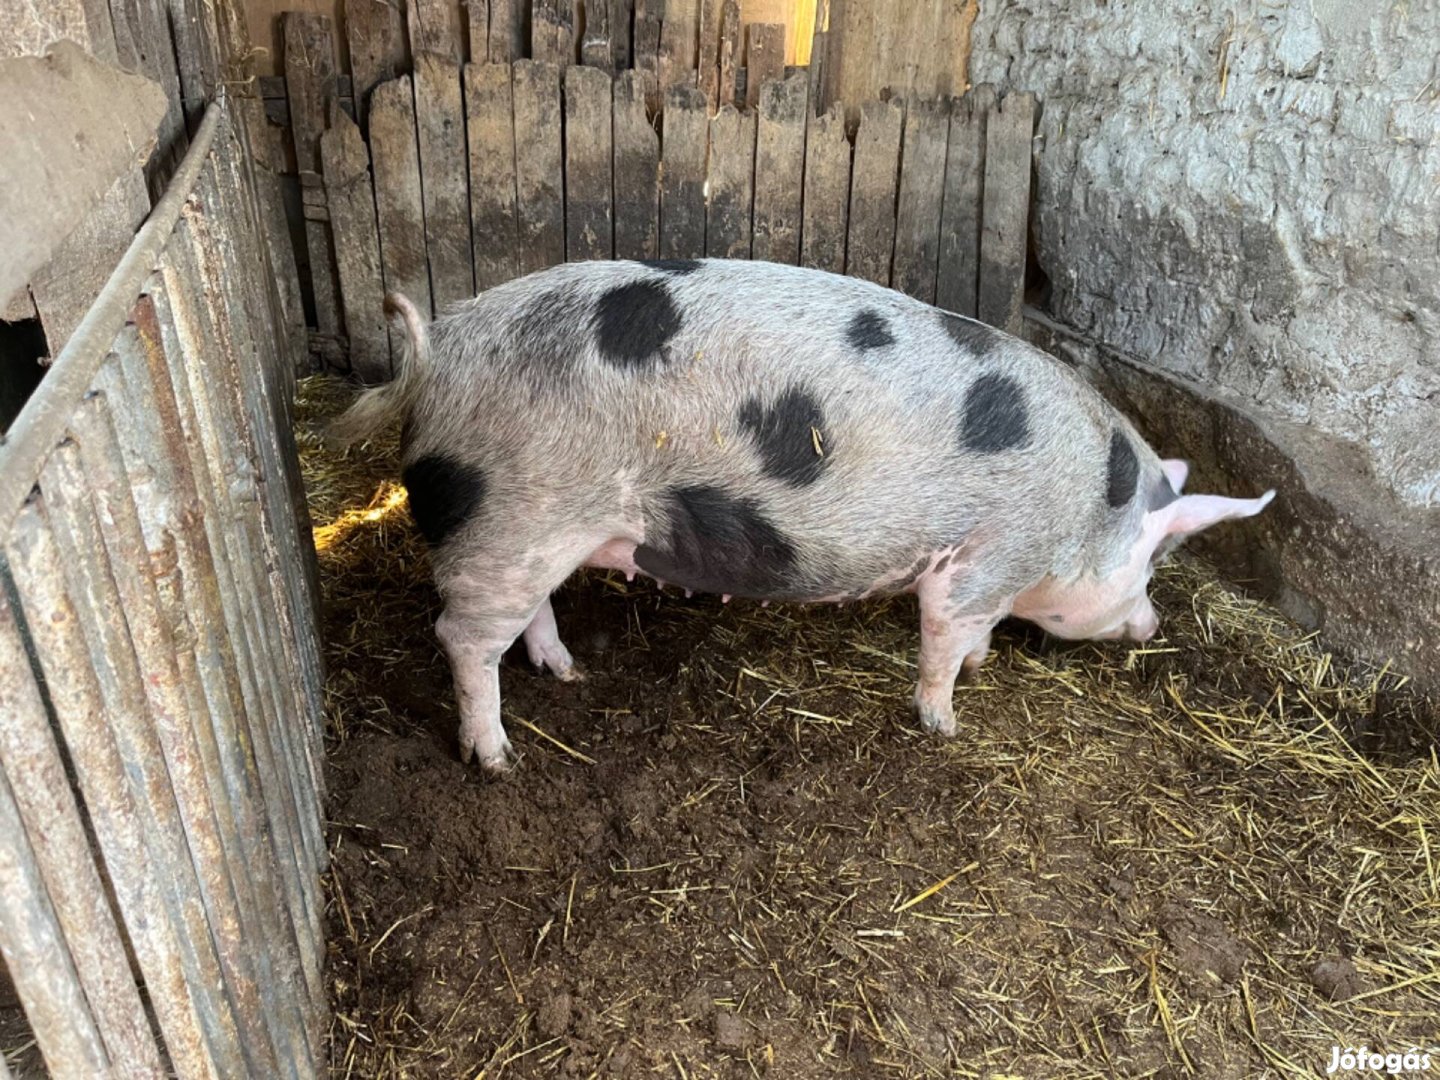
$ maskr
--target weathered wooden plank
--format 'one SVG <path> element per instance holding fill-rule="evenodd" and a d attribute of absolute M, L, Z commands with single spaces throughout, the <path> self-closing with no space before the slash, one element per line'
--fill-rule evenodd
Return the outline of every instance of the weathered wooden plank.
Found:
<path fill-rule="evenodd" d="M 383 278 L 386 291 L 399 291 L 422 312 L 433 312 L 426 251 L 420 167 L 411 79 L 406 76 L 377 85 L 372 92 L 370 110 L 370 148 L 375 190 Z"/>
<path fill-rule="evenodd" d="M 534 0 L 531 11 L 531 57 L 538 61 L 550 63 L 562 68 L 574 62 L 574 0 Z"/>
<path fill-rule="evenodd" d="M 737 69 L 741 58 L 742 26 L 738 0 L 724 0 L 721 12 L 718 69 L 717 103 L 735 105 Z"/>
<path fill-rule="evenodd" d="M 1015 335 L 1021 331 L 1035 99 L 1031 92 L 1015 92 L 1006 96 L 990 114 L 987 124 L 980 269 L 977 315 L 981 320 Z"/>
<path fill-rule="evenodd" d="M 710 122 L 709 187 L 706 227 L 706 256 L 726 258 L 750 258 L 752 243 L 752 217 L 755 196 L 756 114 L 752 112 L 741 113 L 731 104 L 724 104 Z"/>
<path fill-rule="evenodd" d="M 612 50 L 612 70 L 617 73 L 630 69 L 632 57 L 632 21 L 634 16 L 635 0 L 594 0 L 594 2 L 606 2 L 609 10 L 608 17 Z"/>
<path fill-rule="evenodd" d="M 718 108 L 720 26 L 723 14 L 724 0 L 699 0 L 699 28 L 696 84 L 706 96 L 708 110 L 713 118 Z"/>
<path fill-rule="evenodd" d="M 623 259 L 652 259 L 658 256 L 659 172 L 659 138 L 647 112 L 642 72 L 634 70 L 622 71 L 615 81 L 613 94 L 614 210 L 615 257 Z"/>
<path fill-rule="evenodd" d="M 934 303 L 936 287 L 949 122 L 949 104 L 947 98 L 932 102 L 917 100 L 910 101 L 905 122 L 897 213 L 893 282 L 895 288 L 928 303 Z"/>
<path fill-rule="evenodd" d="M 809 112 L 812 117 L 820 115 L 830 104 L 824 100 L 825 86 L 825 70 L 831 0 L 818 0 L 812 29 L 807 71 L 809 75 Z"/>
<path fill-rule="evenodd" d="M 947 154 L 936 302 L 942 308 L 973 318 L 977 312 L 981 239 L 981 213 L 984 183 L 986 122 L 995 101 L 995 89 L 987 83 L 972 89 L 953 103 Z"/>
<path fill-rule="evenodd" d="M 562 122 L 559 69 L 553 64 L 523 59 L 513 65 L 513 88 L 520 273 L 524 274 L 565 261 L 563 190 Z"/>
<path fill-rule="evenodd" d="M 421 54 L 432 54 L 456 62 L 460 59 L 459 43 L 451 22 L 451 5 L 444 0 L 405 0 L 408 30 L 412 56 L 418 59 Z"/>
<path fill-rule="evenodd" d="M 462 5 L 467 38 L 469 45 L 468 57 L 471 62 L 481 64 L 488 63 L 490 26 L 489 0 L 468 0 Z"/>
<path fill-rule="evenodd" d="M 163 0 L 115 0 L 110 11 L 120 67 L 145 75 L 160 86 L 167 98 L 167 109 L 157 132 L 158 146 L 147 167 L 147 174 L 154 180 L 156 171 L 163 170 L 167 177 L 171 167 L 178 162 L 188 144 L 181 105 L 181 92 L 174 42 L 171 35 L 168 12 Z"/>
<path fill-rule="evenodd" d="M 320 177 L 319 140 L 325 126 L 328 101 L 334 97 L 336 63 L 332 19 L 315 13 L 291 11 L 284 14 L 285 69 L 290 125 L 303 198 L 308 202 L 305 214 L 306 265 L 312 294 L 317 329 L 323 334 L 338 335 L 340 325 L 337 274 L 329 231 L 323 212 L 323 183 Z"/>
<path fill-rule="evenodd" d="M 754 233 L 752 255 L 754 259 L 795 265 L 799 260 L 800 252 L 808 77 L 804 71 L 798 71 L 783 81 L 768 83 L 762 90 L 759 103 L 755 171 Z"/>
<path fill-rule="evenodd" d="M 565 155 L 566 257 L 569 262 L 613 257 L 612 194 L 612 80 L 606 72 L 594 67 L 572 66 L 565 75 Z"/>
<path fill-rule="evenodd" d="M 765 84 L 780 80 L 784 77 L 785 57 L 784 53 L 785 25 L 777 23 L 751 23 L 746 28 L 746 51 L 745 55 L 746 77 L 745 99 L 747 108 L 757 108 L 761 90 Z"/>
<path fill-rule="evenodd" d="M 903 119 L 903 112 L 895 102 L 871 101 L 862 105 L 860 126 L 857 132 L 853 157 L 846 273 L 884 285 L 889 285 L 896 226 L 895 209 Z"/>
<path fill-rule="evenodd" d="M 390 376 L 389 342 L 382 309 L 384 291 L 368 152 L 357 125 L 336 107 L 331 126 L 321 138 L 321 156 L 335 246 L 345 329 L 349 340 L 351 369 L 366 383 L 379 383 Z"/>
<path fill-rule="evenodd" d="M 477 291 L 483 291 L 517 276 L 517 246 L 515 153 L 510 64 L 468 64 L 465 69 L 466 112 L 469 164 L 474 277 Z"/>
<path fill-rule="evenodd" d="M 585 25 L 580 48 L 581 63 L 611 72 L 615 71 L 614 62 L 614 48 L 611 38 L 612 32 L 610 19 L 611 9 L 610 0 L 587 0 L 585 11 Z"/>
<path fill-rule="evenodd" d="M 660 60 L 661 28 L 665 10 L 666 0 L 634 0 L 632 55 L 634 68 L 641 73 L 647 105 L 652 114 L 659 110 L 662 98 L 660 84 Z"/>
<path fill-rule="evenodd" d="M 663 258 L 697 258 L 703 255 L 705 244 L 705 182 L 708 127 L 704 95 L 695 86 L 673 86 L 667 93 L 663 117 L 660 228 L 660 253 Z"/>
<path fill-rule="evenodd" d="M 851 147 L 846 135 L 843 106 L 838 103 L 811 121 L 806 139 L 806 161 L 804 181 L 801 265 L 837 273 L 844 273 L 851 172 Z"/>
<path fill-rule="evenodd" d="M 370 95 L 376 85 L 396 77 L 404 69 L 405 51 L 405 30 L 400 9 L 395 0 L 345 0 L 344 7 L 356 117 L 363 131 L 368 129 L 368 111 Z"/>
<path fill-rule="evenodd" d="M 433 302 L 436 308 L 474 297 L 469 198 L 466 171 L 467 156 L 459 69 L 447 56 L 423 53 L 414 58 L 415 109 L 425 217 L 425 229 Z"/>
<path fill-rule="evenodd" d="M 489 40 L 488 58 L 491 63 L 508 63 L 521 58 L 525 55 L 524 46 L 522 7 L 523 0 L 489 0 L 489 18 L 488 22 Z"/>
<path fill-rule="evenodd" d="M 665 0 L 659 51 L 659 76 L 662 95 L 675 85 L 696 86 L 696 54 L 698 27 L 698 0 Z"/>

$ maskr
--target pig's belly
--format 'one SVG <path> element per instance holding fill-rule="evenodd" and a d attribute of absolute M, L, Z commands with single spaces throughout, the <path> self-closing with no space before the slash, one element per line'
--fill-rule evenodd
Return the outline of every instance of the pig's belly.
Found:
<path fill-rule="evenodd" d="M 923 578 L 934 573 L 938 561 L 948 561 L 944 552 L 937 552 L 920 557 L 912 564 L 901 567 L 863 586 L 811 596 L 790 596 L 786 598 L 807 603 L 842 603 L 882 595 L 913 591 Z M 594 550 L 581 564 L 588 568 L 614 570 L 624 573 L 629 581 L 637 575 L 653 577 L 638 565 L 635 558 L 637 542 L 623 538 L 613 538 Z M 727 601 L 732 594 L 745 595 L 743 588 L 738 586 L 732 590 L 716 589 Z M 668 582 L 684 586 L 683 582 Z M 755 597 L 764 600 L 775 598 Z"/>

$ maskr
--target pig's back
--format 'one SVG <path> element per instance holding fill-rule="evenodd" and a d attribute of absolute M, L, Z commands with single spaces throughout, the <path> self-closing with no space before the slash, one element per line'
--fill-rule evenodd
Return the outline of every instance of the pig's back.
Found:
<path fill-rule="evenodd" d="M 978 528 L 1044 562 L 1104 514 L 1105 447 L 1120 419 L 1083 382 L 1042 353 L 1006 335 L 868 282 L 797 267 L 727 260 L 569 264 L 496 288 L 438 318 L 431 328 L 433 379 L 416 411 L 425 418 L 409 459 L 440 446 L 454 447 L 544 505 L 638 514 L 647 521 L 666 516 L 665 502 L 676 490 L 716 490 L 761 509 L 806 555 L 807 565 L 832 568 L 805 588 L 842 591 L 892 568 L 896 560 L 961 541 Z M 1060 503 L 1077 508 L 1056 517 Z"/>

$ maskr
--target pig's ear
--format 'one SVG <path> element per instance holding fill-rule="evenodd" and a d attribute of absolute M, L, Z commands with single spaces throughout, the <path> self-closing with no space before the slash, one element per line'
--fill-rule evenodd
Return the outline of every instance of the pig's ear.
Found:
<path fill-rule="evenodd" d="M 1153 514 L 1163 529 L 1163 536 L 1188 536 L 1223 521 L 1253 516 L 1261 512 L 1275 496 L 1273 489 L 1254 499 L 1236 499 L 1214 495 L 1184 495 Z"/>
<path fill-rule="evenodd" d="M 1160 463 L 1162 470 L 1172 489 L 1177 494 L 1182 493 L 1184 485 L 1188 477 L 1189 469 L 1188 462 L 1180 459 L 1162 459 Z"/>

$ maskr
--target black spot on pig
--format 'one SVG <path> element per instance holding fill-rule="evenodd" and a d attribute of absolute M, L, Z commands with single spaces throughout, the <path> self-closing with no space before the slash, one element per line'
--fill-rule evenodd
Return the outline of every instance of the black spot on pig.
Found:
<path fill-rule="evenodd" d="M 1117 429 L 1112 433 L 1108 454 L 1106 500 L 1109 507 L 1117 509 L 1129 503 L 1136 491 L 1139 471 L 1139 463 L 1132 445 L 1123 432 Z"/>
<path fill-rule="evenodd" d="M 692 259 L 654 259 L 650 260 L 640 260 L 641 264 L 651 269 L 676 276 L 684 276 L 698 271 L 702 265 L 700 261 Z"/>
<path fill-rule="evenodd" d="M 1026 447 L 1030 441 L 1028 410 L 1023 389 L 1015 379 L 1002 374 L 985 374 L 976 379 L 969 389 L 960 426 L 960 441 L 964 449 L 978 453 L 993 453 Z"/>
<path fill-rule="evenodd" d="M 431 454 L 414 461 L 403 470 L 403 481 L 408 493 L 412 516 L 427 542 L 436 546 L 474 515 L 484 500 L 487 485 L 484 472 L 477 467 L 439 454 Z"/>
<path fill-rule="evenodd" d="M 829 460 L 829 449 L 821 441 L 825 432 L 823 409 L 812 394 L 800 387 L 790 387 L 766 409 L 758 397 L 749 398 L 741 407 L 738 416 L 739 426 L 752 436 L 759 451 L 765 474 L 796 486 L 805 486 L 819 479 Z"/>
<path fill-rule="evenodd" d="M 878 312 L 872 309 L 865 309 L 853 316 L 847 328 L 847 339 L 852 346 L 861 351 L 869 351 L 895 344 L 895 339 L 885 318 Z"/>
<path fill-rule="evenodd" d="M 724 593 L 757 599 L 795 594 L 796 548 L 762 512 L 755 500 L 734 495 L 718 487 L 703 485 L 670 489 L 666 496 L 666 520 L 647 523 L 647 534 L 657 537 L 655 543 L 641 544 L 635 551 L 636 564 L 646 573 L 661 580 L 699 592 Z"/>
<path fill-rule="evenodd" d="M 998 331 L 976 320 L 941 311 L 941 322 L 946 332 L 955 344 L 971 353 L 978 358 L 983 358 L 996 349 L 1001 343 L 1001 337 Z"/>
<path fill-rule="evenodd" d="M 610 289 L 599 298 L 594 313 L 593 326 L 601 356 L 616 367 L 635 370 L 644 369 L 666 359 L 661 351 L 680 329 L 682 322 L 681 314 L 665 284 L 658 281 L 636 281 Z"/>
<path fill-rule="evenodd" d="M 1152 489 L 1147 505 L 1147 511 L 1152 512 L 1164 508 L 1180 497 L 1173 488 L 1168 478 L 1162 475 Z"/>

